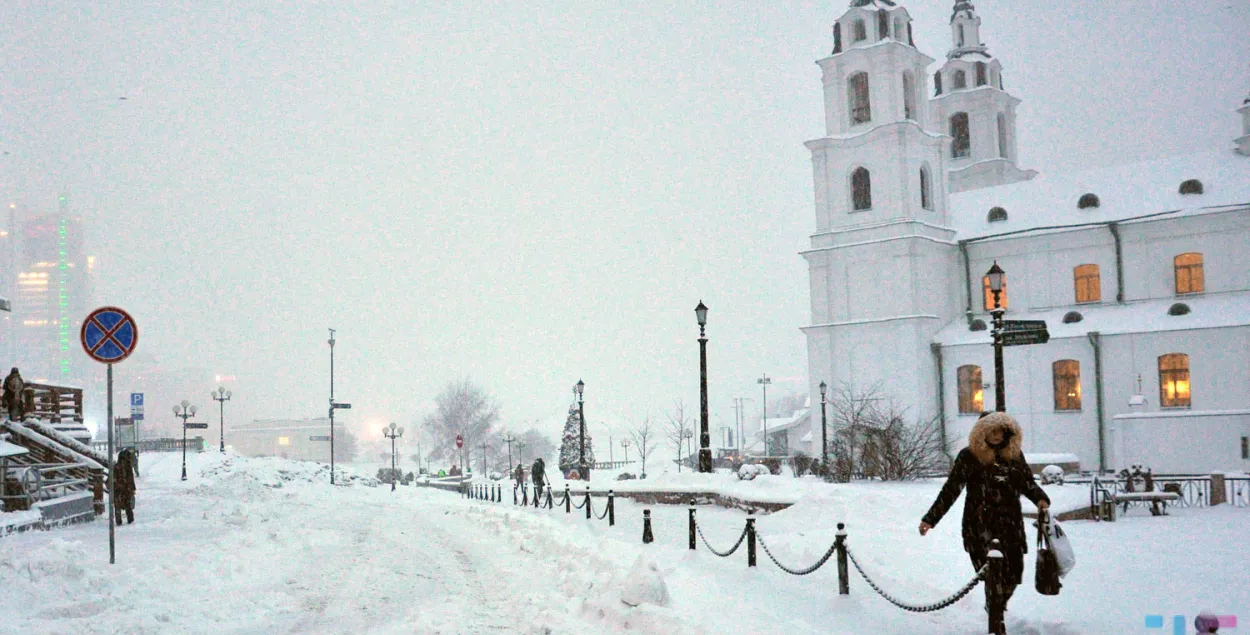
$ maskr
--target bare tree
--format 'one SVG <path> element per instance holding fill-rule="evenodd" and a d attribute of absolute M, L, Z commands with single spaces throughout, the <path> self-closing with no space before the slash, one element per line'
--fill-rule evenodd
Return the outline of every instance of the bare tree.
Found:
<path fill-rule="evenodd" d="M 438 458 L 454 458 L 459 454 L 455 444 L 457 434 L 463 435 L 465 450 L 480 452 L 480 443 L 489 437 L 493 427 L 499 418 L 499 404 L 484 390 L 469 379 L 465 378 L 448 383 L 435 399 L 436 410 L 423 419 L 422 426 L 432 440 L 432 445 L 429 455 Z"/>
<path fill-rule="evenodd" d="M 642 421 L 630 431 L 630 435 L 639 455 L 641 458 L 641 477 L 645 479 L 646 471 L 646 459 L 656 450 L 654 420 L 649 414 Z"/>
<path fill-rule="evenodd" d="M 879 473 L 882 480 L 913 480 L 944 468 L 945 458 L 941 447 L 940 434 L 941 418 L 937 417 L 919 421 L 911 425 L 906 424 L 901 415 L 892 417 L 881 431 L 880 440 Z"/>
<path fill-rule="evenodd" d="M 856 476 L 886 480 L 910 480 L 942 468 L 943 457 L 940 439 L 940 418 L 908 424 L 906 409 L 884 394 L 879 383 L 861 392 L 845 384 L 838 388 L 829 402 L 832 412 L 831 420 L 836 429 L 834 434 L 832 476 L 843 483 Z"/>
<path fill-rule="evenodd" d="M 844 482 L 851 479 L 854 475 L 863 473 L 863 447 L 866 439 L 877 426 L 879 404 L 886 399 L 882 390 L 882 386 L 879 382 L 860 392 L 849 384 L 843 383 L 833 390 L 827 401 L 829 412 L 829 425 L 834 429 L 833 440 L 834 465 L 833 472 L 837 480 Z"/>
<path fill-rule="evenodd" d="M 667 414 L 668 422 L 665 426 L 665 436 L 677 451 L 679 474 L 682 466 L 682 444 L 693 432 L 693 419 L 685 415 L 684 400 L 677 399 L 671 412 Z"/>

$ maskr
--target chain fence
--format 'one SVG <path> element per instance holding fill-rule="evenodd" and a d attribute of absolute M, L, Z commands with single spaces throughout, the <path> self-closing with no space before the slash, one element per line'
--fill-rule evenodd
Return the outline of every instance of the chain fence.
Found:
<path fill-rule="evenodd" d="M 971 592 L 980 582 L 984 581 L 989 568 L 989 564 L 983 565 L 973 578 L 962 588 L 953 595 L 945 599 L 935 603 L 924 605 L 915 605 L 902 602 L 883 591 L 865 572 L 848 546 L 847 553 L 855 568 L 872 589 L 889 602 L 897 607 L 911 612 L 924 613 L 938 611 L 954 604 Z"/>
<path fill-rule="evenodd" d="M 816 563 L 809 567 L 801 569 L 790 568 L 778 561 L 774 555 L 772 554 L 762 536 L 757 533 L 756 538 L 766 555 L 780 568 L 784 571 L 793 575 L 800 576 L 807 575 L 821 568 L 833 555 L 837 549 L 837 545 L 836 541 Z"/>
<path fill-rule="evenodd" d="M 726 551 L 720 551 L 714 548 L 708 541 L 704 535 L 699 524 L 696 523 L 696 530 L 706 547 L 714 554 L 720 557 L 728 557 L 735 553 L 747 536 L 747 531 L 745 527 L 732 547 Z"/>

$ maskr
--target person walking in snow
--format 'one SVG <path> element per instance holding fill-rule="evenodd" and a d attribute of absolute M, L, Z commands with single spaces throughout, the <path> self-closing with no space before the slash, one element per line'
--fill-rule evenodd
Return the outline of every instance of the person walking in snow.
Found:
<path fill-rule="evenodd" d="M 922 537 L 937 525 L 965 488 L 967 492 L 962 522 L 962 538 L 975 570 L 979 571 L 988 559 L 987 553 L 992 539 L 998 539 L 1003 556 L 1004 584 L 1003 588 L 986 588 L 987 611 L 993 598 L 1005 609 L 1016 588 L 1022 582 L 1024 554 L 1028 551 L 1019 497 L 1024 495 L 1042 511 L 1049 509 L 1050 500 L 1036 483 L 1022 453 L 1022 432 L 1018 423 L 1006 413 L 994 412 L 983 415 L 973 426 L 967 447 L 961 450 L 955 459 L 948 477 L 936 499 L 920 523 L 919 530 Z M 1001 621 L 991 626 L 995 634 L 1005 634 L 1005 625 Z"/>
<path fill-rule="evenodd" d="M 135 464 L 133 448 L 126 448 L 121 450 L 113 469 L 115 482 L 113 487 L 114 505 L 117 525 L 121 526 L 123 510 L 126 514 L 128 524 L 133 524 L 136 487 L 135 476 L 137 472 Z"/>
<path fill-rule="evenodd" d="M 517 487 L 523 482 L 524 478 L 524 469 L 522 464 L 518 463 L 515 470 L 513 476 Z"/>
<path fill-rule="evenodd" d="M 22 399 L 25 388 L 24 381 L 20 375 L 17 367 L 13 367 L 4 381 L 2 398 L 5 411 L 12 421 L 21 421 L 23 417 L 23 406 Z"/>
<path fill-rule="evenodd" d="M 531 476 L 535 489 L 535 500 L 538 500 L 541 495 L 543 488 L 545 466 L 542 458 L 538 457 L 531 466 Z"/>

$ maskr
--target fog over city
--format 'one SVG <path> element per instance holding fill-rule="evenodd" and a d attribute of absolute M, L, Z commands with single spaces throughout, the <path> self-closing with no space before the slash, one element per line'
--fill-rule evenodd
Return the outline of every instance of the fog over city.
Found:
<path fill-rule="evenodd" d="M 143 387 L 127 375 L 129 363 L 199 369 L 231 379 L 230 419 L 324 416 L 329 379 L 328 328 L 337 328 L 336 396 L 355 405 L 343 419 L 371 439 L 390 420 L 413 427 L 448 380 L 470 377 L 499 399 L 503 426 L 527 427 L 535 420 L 562 422 L 574 382 L 584 380 L 588 423 L 661 415 L 679 398 L 698 413 L 699 379 L 696 303 L 707 304 L 712 426 L 732 423 L 731 398 L 752 397 L 747 416 L 759 416 L 758 376 L 773 377 L 770 396 L 807 392 L 807 349 L 800 327 L 811 324 L 806 264 L 800 254 L 814 228 L 811 155 L 802 142 L 825 135 L 818 59 L 830 53 L 830 28 L 844 2 L 581 3 L 362 3 L 349 9 L 310 3 L 1 3 L 0 11 L 0 197 L 33 213 L 56 211 L 59 197 L 85 221 L 86 250 L 95 257 L 94 304 L 127 308 L 142 329 L 138 353 L 117 367 L 118 396 Z M 1019 167 L 1050 173 L 1228 147 L 1238 124 L 1234 110 L 1250 89 L 1250 4 L 1232 1 L 1176 2 L 1128 0 L 1077 3 L 996 0 L 977 3 L 984 41 L 1004 66 L 1004 85 L 1018 98 Z M 950 0 L 908 1 L 917 47 L 938 59 L 949 47 Z M 189 398 L 207 410 L 212 384 Z M 87 395 L 97 419 L 103 392 Z M 168 404 L 154 403 L 148 412 L 168 418 Z"/>

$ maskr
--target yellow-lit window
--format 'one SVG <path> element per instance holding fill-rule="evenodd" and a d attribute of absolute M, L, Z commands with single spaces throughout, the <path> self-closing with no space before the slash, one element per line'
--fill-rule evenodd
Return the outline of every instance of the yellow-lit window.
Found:
<path fill-rule="evenodd" d="M 289 446 L 290 442 L 289 438 L 284 436 L 280 436 L 278 440 L 278 444 L 282 446 Z"/>
<path fill-rule="evenodd" d="M 964 414 L 980 414 L 983 410 L 983 389 L 981 367 L 974 365 L 965 365 L 958 368 L 957 373 L 959 396 L 959 413 Z"/>
<path fill-rule="evenodd" d="M 1164 354 L 1158 358 L 1160 389 L 1160 404 L 1165 407 L 1190 407 L 1191 401 L 1190 380 L 1188 358 L 1186 354 Z"/>
<path fill-rule="evenodd" d="M 1204 291 L 1203 255 L 1199 253 L 1186 253 L 1174 257 L 1176 289 L 1177 294 L 1199 293 Z"/>
<path fill-rule="evenodd" d="M 1074 269 L 1075 296 L 1077 304 L 1099 302 L 1101 298 L 1100 281 L 1100 272 L 1097 264 L 1081 264 Z"/>
<path fill-rule="evenodd" d="M 1075 360 L 1059 360 L 1052 364 L 1054 395 L 1054 407 L 1056 411 L 1081 410 L 1081 391 L 1079 362 Z"/>
<path fill-rule="evenodd" d="M 985 310 L 991 310 L 995 307 L 994 299 L 994 295 L 990 288 L 989 277 L 985 276 L 983 279 L 984 305 Z M 1002 278 L 1002 288 L 999 295 L 999 306 L 1004 309 L 1008 308 L 1007 284 L 1006 273 Z"/>

